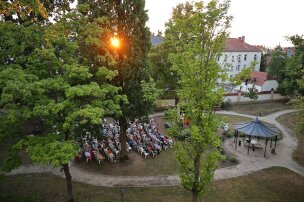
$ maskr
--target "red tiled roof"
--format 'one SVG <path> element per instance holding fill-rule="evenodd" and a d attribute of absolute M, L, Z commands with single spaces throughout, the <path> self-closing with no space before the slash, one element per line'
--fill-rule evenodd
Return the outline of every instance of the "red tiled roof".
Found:
<path fill-rule="evenodd" d="M 257 85 L 262 86 L 267 79 L 268 81 L 267 72 L 263 72 L 253 71 L 250 76 L 251 78 L 251 83 Z"/>
<path fill-rule="evenodd" d="M 224 50 L 226 52 L 261 52 L 261 50 L 257 48 L 246 43 L 245 42 L 245 37 L 241 37 L 237 38 L 228 38 L 226 42 L 226 46 Z"/>
<path fill-rule="evenodd" d="M 267 48 L 263 47 L 265 46 L 259 45 L 254 45 L 254 47 L 255 47 L 262 51 L 267 52 Z"/>

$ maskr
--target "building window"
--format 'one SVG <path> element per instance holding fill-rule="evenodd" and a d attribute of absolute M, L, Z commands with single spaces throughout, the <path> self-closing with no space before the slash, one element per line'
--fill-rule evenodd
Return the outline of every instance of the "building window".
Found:
<path fill-rule="evenodd" d="M 233 65 L 231 68 L 231 71 L 233 71 Z"/>
<path fill-rule="evenodd" d="M 237 68 L 238 72 L 240 69 L 240 65 L 238 65 Z"/>
<path fill-rule="evenodd" d="M 241 55 L 238 55 L 237 59 L 239 63 L 240 61 L 241 63 Z"/>
<path fill-rule="evenodd" d="M 244 61 L 248 60 L 247 59 L 247 54 L 245 54 L 244 57 Z"/>
<path fill-rule="evenodd" d="M 234 56 L 232 56 L 232 62 L 234 62 Z"/>
<path fill-rule="evenodd" d="M 257 55 L 255 53 L 254 57 L 254 61 L 257 61 Z"/>
<path fill-rule="evenodd" d="M 224 60 L 224 62 L 226 62 L 228 57 L 229 56 L 225 55 Z"/>
<path fill-rule="evenodd" d="M 220 61 L 220 55 L 217 56 L 217 61 Z"/>
<path fill-rule="evenodd" d="M 244 68 L 245 70 L 246 66 L 245 64 L 243 68 Z"/>

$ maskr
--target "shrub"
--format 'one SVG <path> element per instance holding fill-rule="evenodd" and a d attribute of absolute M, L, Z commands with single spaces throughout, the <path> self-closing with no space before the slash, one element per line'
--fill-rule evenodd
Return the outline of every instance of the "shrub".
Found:
<path fill-rule="evenodd" d="M 5 163 L 1 166 L 1 170 L 5 172 L 7 172 L 11 171 L 11 170 L 16 168 L 21 165 L 21 159 L 19 155 L 18 157 L 18 152 L 14 150 L 11 150 L 5 160 Z"/>
<path fill-rule="evenodd" d="M 245 137 L 245 134 L 241 133 L 240 132 L 239 137 Z"/>
<path fill-rule="evenodd" d="M 226 110 L 230 108 L 231 104 L 231 100 L 229 99 L 225 100 L 227 101 L 222 101 L 221 105 L 221 109 L 222 109 Z"/>
<path fill-rule="evenodd" d="M 232 133 L 228 132 L 226 132 L 225 135 L 227 138 L 231 138 L 233 136 Z"/>
<path fill-rule="evenodd" d="M 237 161 L 236 157 L 232 156 L 230 156 L 229 160 L 233 163 L 237 163 Z"/>

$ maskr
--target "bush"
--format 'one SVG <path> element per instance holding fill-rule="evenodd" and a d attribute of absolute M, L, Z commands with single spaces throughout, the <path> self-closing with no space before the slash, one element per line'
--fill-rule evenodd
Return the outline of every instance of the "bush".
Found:
<path fill-rule="evenodd" d="M 6 157 L 5 162 L 2 166 L 1 169 L 2 171 L 7 172 L 11 171 L 11 170 L 16 168 L 21 165 L 21 160 L 20 156 L 19 156 L 17 151 L 13 150 L 12 150 L 8 153 L 10 154 Z"/>
<path fill-rule="evenodd" d="M 237 161 L 236 157 L 232 156 L 230 156 L 229 160 L 233 163 L 237 163 Z"/>
<path fill-rule="evenodd" d="M 241 133 L 240 132 L 239 137 L 245 137 L 245 134 Z"/>
<path fill-rule="evenodd" d="M 225 133 L 224 133 L 227 138 L 231 138 L 233 136 L 232 133 L 228 132 L 227 132 Z"/>
<path fill-rule="evenodd" d="M 222 101 L 221 105 L 221 109 L 227 110 L 228 109 L 231 107 L 231 100 L 229 99 L 225 100 L 227 101 Z"/>

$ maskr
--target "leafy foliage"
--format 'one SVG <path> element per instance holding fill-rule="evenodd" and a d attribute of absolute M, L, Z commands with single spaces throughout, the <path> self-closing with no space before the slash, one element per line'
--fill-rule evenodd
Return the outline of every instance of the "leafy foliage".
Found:
<path fill-rule="evenodd" d="M 286 53 L 281 51 L 282 50 L 276 50 L 271 53 L 271 60 L 269 64 L 269 74 L 278 80 L 279 83 L 282 82 L 283 78 L 284 78 L 285 70 L 287 63 L 288 60 L 287 55 Z"/>
<path fill-rule="evenodd" d="M 5 21 L 9 20 L 14 21 L 20 23 L 24 22 L 28 19 L 30 18 L 32 19 L 30 20 L 37 21 L 37 17 L 40 16 L 44 18 L 45 18 L 49 17 L 45 9 L 39 0 L 31 0 L 27 1 L 23 0 L 14 0 L 8 1 L 10 0 L 5 0 L 0 2 L 0 10 L 1 16 Z"/>
<path fill-rule="evenodd" d="M 70 3 L 74 3 L 74 0 L 4 0 L 0 2 L 0 18 L 6 21 L 11 21 L 15 23 L 22 24 L 26 22 L 30 22 L 41 23 L 50 22 L 48 17 L 54 17 L 59 18 L 68 11 L 70 11 Z"/>
<path fill-rule="evenodd" d="M 296 48 L 296 52 L 295 56 L 293 56 L 292 60 L 295 68 L 297 69 L 292 71 L 295 73 L 296 70 L 298 70 L 298 74 L 293 77 L 291 81 L 292 81 L 294 85 L 298 87 L 297 89 L 299 94 L 299 96 L 292 100 L 292 104 L 295 106 L 298 111 L 297 114 L 298 122 L 297 127 L 300 132 L 303 133 L 304 129 L 304 96 L 303 98 L 304 92 L 304 40 L 303 36 L 295 35 L 296 36 L 292 36 L 289 38 L 295 46 Z M 295 81 L 297 83 L 295 84 L 294 83 Z M 296 81 L 294 80 L 297 79 Z"/>
<path fill-rule="evenodd" d="M 304 95 L 304 90 L 301 84 L 302 76 L 303 78 L 304 56 L 303 48 L 304 46 L 304 41 L 303 36 L 297 35 L 287 37 L 294 45 L 296 50 L 294 55 L 289 58 L 287 58 L 286 54 L 281 51 L 280 47 L 275 50 L 272 55 L 272 59 L 270 65 L 270 74 L 274 76 L 278 79 L 279 83 L 278 92 L 284 95 L 294 96 L 298 94 L 300 95 Z"/>
<path fill-rule="evenodd" d="M 217 56 L 222 52 L 228 34 L 227 30 L 230 26 L 231 17 L 227 14 L 229 6 L 229 1 L 225 1 L 222 5 L 216 1 L 210 1 L 207 5 L 202 2 L 179 4 L 173 11 L 172 19 L 167 23 L 166 38 L 176 49 L 176 53 L 171 53 L 169 57 L 172 64 L 172 68 L 177 74 L 179 78 L 178 82 L 180 86 L 177 93 L 181 101 L 178 105 L 178 108 L 182 108 L 185 115 L 185 119 L 190 119 L 190 126 L 187 128 L 183 128 L 183 122 L 179 117 L 178 109 L 169 110 L 167 117 L 170 120 L 172 128 L 169 130 L 169 134 L 177 138 L 183 136 L 175 145 L 177 158 L 180 163 L 180 174 L 183 187 L 191 191 L 193 195 L 193 201 L 197 200 L 198 196 L 202 194 L 206 191 L 208 182 L 212 179 L 215 168 L 220 157 L 219 149 L 220 147 L 220 141 L 219 137 L 216 133 L 219 121 L 213 110 L 215 106 L 220 105 L 222 99 L 223 89 L 217 89 L 217 79 L 225 77 L 225 71 L 220 67 L 216 61 Z"/>
<path fill-rule="evenodd" d="M 103 54 L 100 54 L 97 58 L 95 55 L 96 52 L 92 53 L 92 47 L 81 51 L 88 54 L 88 61 L 94 65 L 103 63 L 106 59 L 103 55 L 110 55 L 115 57 L 113 62 L 108 68 L 115 71 L 118 75 L 110 82 L 121 89 L 121 94 L 127 97 L 128 103 L 124 102 L 120 102 L 121 114 L 116 114 L 122 131 L 121 138 L 121 144 L 122 146 L 120 155 L 122 160 L 127 158 L 125 145 L 126 139 L 126 135 L 125 128 L 128 120 L 130 120 L 148 115 L 153 109 L 157 92 L 154 83 L 147 74 L 147 55 L 150 48 L 150 33 L 146 25 L 148 18 L 144 0 L 120 0 L 110 1 L 102 0 L 98 1 L 80 0 L 79 3 L 80 12 L 91 21 L 98 19 L 100 24 L 104 21 L 110 22 L 104 26 L 109 30 L 107 33 L 108 39 L 115 35 L 121 42 L 118 48 L 109 47 L 107 51 L 102 50 Z M 96 46 L 92 46 L 99 50 L 100 40 L 97 39 L 89 41 Z M 87 31 L 88 35 L 95 31 L 95 28 Z M 145 87 L 150 86 L 149 90 Z"/>
<path fill-rule="evenodd" d="M 16 128 L 20 128 L 23 123 L 31 119 L 35 120 L 43 126 L 43 131 L 35 133 L 35 125 L 30 133 L 35 136 L 21 136 L 24 138 L 13 148 L 17 150 L 25 148 L 30 155 L 34 162 L 56 166 L 62 165 L 66 174 L 68 193 L 68 200 L 73 201 L 71 176 L 67 164 L 74 156 L 77 151 L 75 139 L 87 131 L 98 133 L 102 126 L 102 118 L 107 115 L 119 116 L 121 112 L 120 103 L 126 103 L 126 96 L 119 94 L 121 88 L 109 84 L 117 72 L 106 69 L 113 65 L 113 59 L 106 42 L 108 35 L 107 22 L 106 18 L 88 19 L 76 9 L 60 19 L 56 24 L 42 26 L 29 22 L 17 24 L 8 21 L 0 23 L 0 103 L 0 108 L 6 109 L 7 114 L 3 116 L 2 131 L 12 125 Z M 14 135 L 9 129 L 5 135 Z"/>
<path fill-rule="evenodd" d="M 248 88 L 248 92 L 245 92 L 244 97 L 248 97 L 251 101 L 251 111 L 252 109 L 253 100 L 257 100 L 258 98 L 258 94 L 256 89 L 254 85 L 252 88 Z"/>
<path fill-rule="evenodd" d="M 50 164 L 55 167 L 65 164 L 69 163 L 72 158 L 77 154 L 78 144 L 73 141 L 64 141 L 64 137 L 60 137 L 59 135 L 49 135 L 45 137 L 40 137 L 30 136 L 18 142 L 13 148 L 17 150 L 21 150 L 21 149 L 25 148 L 33 161 L 37 163 L 44 164 Z"/>
<path fill-rule="evenodd" d="M 231 82 L 234 86 L 241 85 L 241 83 L 247 81 L 251 79 L 250 74 L 251 76 L 252 70 L 253 72 L 255 65 L 256 67 L 257 62 L 255 62 L 253 61 L 250 65 L 249 67 L 243 69 L 237 74 L 233 77 L 231 78 Z"/>
<path fill-rule="evenodd" d="M 303 133 L 304 129 L 304 114 L 303 116 L 304 110 L 304 100 L 303 96 L 301 96 L 297 98 L 292 100 L 291 102 L 295 107 L 298 110 L 297 115 L 297 128 L 299 132 Z"/>
<path fill-rule="evenodd" d="M 176 52 L 174 47 L 169 44 L 166 40 L 166 38 L 165 38 L 163 43 L 157 46 L 153 47 L 152 48 L 149 53 L 148 58 L 148 68 L 149 74 L 156 82 L 156 87 L 161 90 L 161 96 L 165 98 L 169 98 L 176 97 L 176 91 L 178 87 L 178 85 L 177 80 L 178 80 L 176 72 L 172 69 L 172 64 L 169 59 L 170 52 L 171 53 L 172 53 Z"/>
<path fill-rule="evenodd" d="M 9 172 L 9 171 L 18 167 L 21 163 L 21 159 L 18 155 L 18 151 L 16 150 L 11 149 L 8 155 L 5 159 L 5 163 L 1 166 L 1 170 L 5 172 Z"/>

